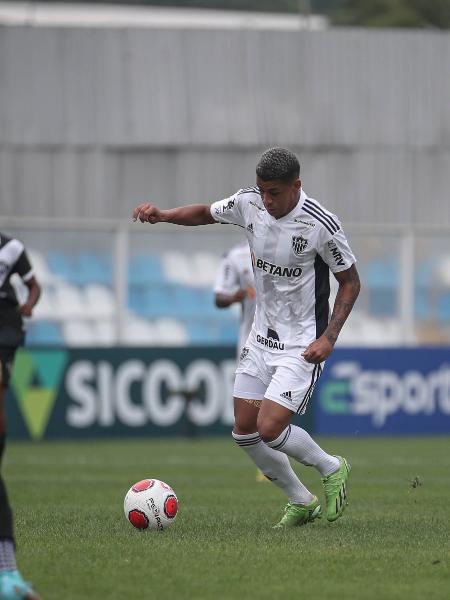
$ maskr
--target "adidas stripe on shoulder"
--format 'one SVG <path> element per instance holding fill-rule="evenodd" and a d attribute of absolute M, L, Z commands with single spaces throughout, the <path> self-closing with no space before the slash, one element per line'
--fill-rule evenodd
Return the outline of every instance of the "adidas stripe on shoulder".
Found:
<path fill-rule="evenodd" d="M 339 225 L 334 218 L 332 214 L 327 211 L 317 203 L 312 200 L 307 198 L 304 203 L 302 209 L 317 220 L 328 230 L 331 235 L 333 235 L 341 229 Z"/>
<path fill-rule="evenodd" d="M 251 193 L 256 194 L 260 196 L 261 195 L 259 189 L 256 187 L 247 187 L 249 188 L 244 188 L 240 190 L 239 191 L 237 194 L 238 196 L 246 193 Z"/>

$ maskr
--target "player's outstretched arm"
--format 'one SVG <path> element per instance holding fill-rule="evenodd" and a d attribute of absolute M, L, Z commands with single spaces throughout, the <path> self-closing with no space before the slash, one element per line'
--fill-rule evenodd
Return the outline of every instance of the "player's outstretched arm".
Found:
<path fill-rule="evenodd" d="M 209 205 L 196 204 L 165 210 L 161 210 L 149 203 L 144 203 L 137 206 L 133 211 L 132 215 L 133 221 L 140 220 L 142 223 L 147 222 L 152 224 L 164 222 L 188 226 L 193 226 L 211 224 L 216 222 L 211 215 L 210 209 Z"/>
<path fill-rule="evenodd" d="M 332 352 L 334 345 L 345 322 L 348 317 L 359 294 L 360 288 L 360 280 L 355 264 L 348 269 L 334 274 L 339 284 L 339 288 L 337 293 L 331 318 L 327 328 L 323 334 L 309 346 L 302 355 L 307 361 L 316 364 L 324 361 Z"/>

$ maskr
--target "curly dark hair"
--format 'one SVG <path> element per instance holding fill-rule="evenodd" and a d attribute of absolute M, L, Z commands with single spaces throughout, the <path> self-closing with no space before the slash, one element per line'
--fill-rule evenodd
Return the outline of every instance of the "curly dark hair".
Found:
<path fill-rule="evenodd" d="M 256 173 L 259 178 L 264 181 L 279 180 L 287 182 L 299 177 L 300 173 L 300 165 L 298 159 L 290 150 L 284 148 L 276 147 L 267 150 L 263 153 L 256 167 Z"/>

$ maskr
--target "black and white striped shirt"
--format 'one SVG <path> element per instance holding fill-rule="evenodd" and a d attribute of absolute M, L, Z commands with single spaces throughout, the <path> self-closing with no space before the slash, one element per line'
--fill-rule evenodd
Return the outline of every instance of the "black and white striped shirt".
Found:
<path fill-rule="evenodd" d="M 22 329 L 22 320 L 17 309 L 18 305 L 17 297 L 14 289 L 10 281 L 11 276 L 16 273 L 26 282 L 33 276 L 33 271 L 31 266 L 23 244 L 18 240 L 7 236 L 0 232 L 0 327 L 8 326 Z"/>

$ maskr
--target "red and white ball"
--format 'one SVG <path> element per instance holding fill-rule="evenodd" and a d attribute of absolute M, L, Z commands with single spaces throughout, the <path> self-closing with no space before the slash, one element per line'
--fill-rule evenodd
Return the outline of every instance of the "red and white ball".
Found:
<path fill-rule="evenodd" d="M 124 500 L 124 509 L 125 515 L 129 522 L 136 528 L 143 531 L 150 530 L 163 530 L 170 526 L 175 520 L 178 510 L 178 499 L 174 491 L 169 485 L 162 481 L 155 479 L 145 479 L 134 484 L 127 493 Z"/>

